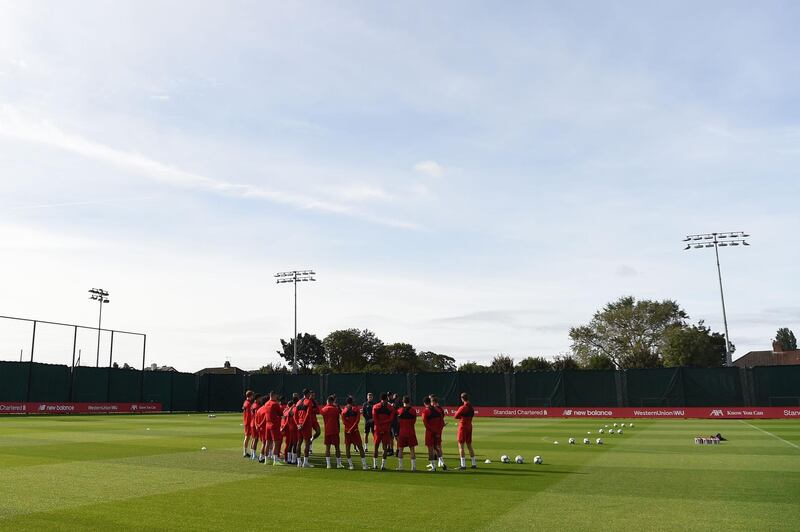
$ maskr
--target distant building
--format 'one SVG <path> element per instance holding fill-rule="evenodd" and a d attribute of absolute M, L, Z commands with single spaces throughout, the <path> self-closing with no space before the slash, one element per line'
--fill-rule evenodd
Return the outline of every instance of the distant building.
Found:
<path fill-rule="evenodd" d="M 158 365 L 154 363 L 150 365 L 151 366 L 145 368 L 145 371 L 158 371 L 177 372 L 177 371 L 174 367 L 170 366 L 158 366 Z"/>
<path fill-rule="evenodd" d="M 227 374 L 242 375 L 246 375 L 249 373 L 237 367 L 231 366 L 230 362 L 226 361 L 223 367 L 205 368 L 195 373 L 195 375 L 214 374 Z"/>
<path fill-rule="evenodd" d="M 800 365 L 800 350 L 783 350 L 778 342 L 773 342 L 773 346 L 772 350 L 762 351 L 751 351 L 732 362 L 735 367 L 771 366 L 782 365 Z"/>

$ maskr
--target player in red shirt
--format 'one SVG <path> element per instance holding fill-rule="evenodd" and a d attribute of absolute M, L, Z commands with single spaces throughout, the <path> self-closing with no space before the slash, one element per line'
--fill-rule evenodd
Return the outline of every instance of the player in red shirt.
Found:
<path fill-rule="evenodd" d="M 258 446 L 260 435 L 256 427 L 256 423 L 255 416 L 258 409 L 263 405 L 258 402 L 263 398 L 260 394 L 255 394 L 250 406 L 250 431 L 252 439 L 251 442 L 252 447 L 251 458 L 256 461 L 258 454 Z"/>
<path fill-rule="evenodd" d="M 254 429 L 257 436 L 256 445 L 260 439 L 262 443 L 261 451 L 258 456 L 258 462 L 263 463 L 267 460 L 265 459 L 267 447 L 267 431 L 268 403 L 265 396 L 260 396 L 256 403 L 258 407 L 255 413 L 254 420 Z"/>
<path fill-rule="evenodd" d="M 316 400 L 316 396 L 315 391 L 311 390 L 310 393 L 310 399 L 312 400 L 314 408 L 314 413 L 311 419 L 312 421 L 312 426 L 313 434 L 310 441 L 309 448 L 309 455 L 313 455 L 313 443 L 321 434 L 321 430 L 317 416 L 320 412 L 319 406 Z"/>
<path fill-rule="evenodd" d="M 292 397 L 284 408 L 281 420 L 281 429 L 285 443 L 284 450 L 284 459 L 287 464 L 295 464 L 297 429 L 294 419 L 294 406 L 296 401 L 296 397 Z"/>
<path fill-rule="evenodd" d="M 267 418 L 265 434 L 266 436 L 266 464 L 271 458 L 273 465 L 284 465 L 280 458 L 280 453 L 281 435 L 280 428 L 281 418 L 283 410 L 280 404 L 277 393 L 270 391 L 268 400 L 265 405 Z"/>
<path fill-rule="evenodd" d="M 341 416 L 344 429 L 344 433 L 346 452 L 346 456 L 350 470 L 354 469 L 351 456 L 351 446 L 355 447 L 360 455 L 363 469 L 368 470 L 363 444 L 359 430 L 359 422 L 361 417 L 361 413 L 359 408 L 353 404 L 354 402 L 352 396 L 348 396 L 346 400 L 346 405 L 342 412 Z"/>
<path fill-rule="evenodd" d="M 416 471 L 416 459 L 415 448 L 418 444 L 415 430 L 415 426 L 417 415 L 416 409 L 411 406 L 411 401 L 410 396 L 404 396 L 402 405 L 397 411 L 396 418 L 399 423 L 399 427 L 397 439 L 397 446 L 398 470 L 403 471 L 403 449 L 407 446 L 410 450 L 411 472 Z"/>
<path fill-rule="evenodd" d="M 251 412 L 250 408 L 253 401 L 254 394 L 252 390 L 247 390 L 242 408 L 243 423 L 242 423 L 244 432 L 243 451 L 243 458 L 250 458 L 249 445 L 252 434 L 251 433 L 251 419 L 250 421 Z"/>
<path fill-rule="evenodd" d="M 429 466 L 432 472 L 436 472 L 437 462 L 438 458 L 438 466 L 445 470 L 447 469 L 443 461 L 441 450 L 442 436 L 444 425 L 444 413 L 438 402 L 434 405 L 435 396 L 432 395 L 424 398 L 423 402 L 425 406 L 422 411 L 422 415 L 423 423 L 426 429 L 425 440 L 426 447 L 428 448 Z"/>
<path fill-rule="evenodd" d="M 336 468 L 342 468 L 340 445 L 340 418 L 341 410 L 335 403 L 335 397 L 331 394 L 327 399 L 327 403 L 321 410 L 325 428 L 325 438 L 324 436 L 326 468 L 331 469 L 331 464 L 330 451 L 332 445 L 335 448 Z"/>
<path fill-rule="evenodd" d="M 379 446 L 383 445 L 383 452 L 380 469 L 385 471 L 385 462 L 388 455 L 388 451 L 392 443 L 391 426 L 396 414 L 394 407 L 388 401 L 388 393 L 382 393 L 380 402 L 373 406 L 373 412 L 374 430 L 373 434 L 374 438 L 373 468 L 377 470 L 377 459 Z"/>
<path fill-rule="evenodd" d="M 464 447 L 466 445 L 469 451 L 472 463 L 471 468 L 476 469 L 477 465 L 474 451 L 472 445 L 472 423 L 474 415 L 474 410 L 469 400 L 467 393 L 461 393 L 462 406 L 458 408 L 454 417 L 459 420 L 459 424 L 457 433 L 457 437 L 460 459 L 460 470 L 466 470 L 466 461 Z"/>
<path fill-rule="evenodd" d="M 298 455 L 302 449 L 302 445 L 305 441 L 305 449 L 302 456 L 298 459 L 298 467 L 314 467 L 308 460 L 312 429 L 313 424 L 312 419 L 316 417 L 314 410 L 315 408 L 315 403 L 311 397 L 311 392 L 307 389 L 303 389 L 303 397 L 298 402 L 295 407 L 295 419 L 298 429 L 299 442 L 298 445 Z"/>

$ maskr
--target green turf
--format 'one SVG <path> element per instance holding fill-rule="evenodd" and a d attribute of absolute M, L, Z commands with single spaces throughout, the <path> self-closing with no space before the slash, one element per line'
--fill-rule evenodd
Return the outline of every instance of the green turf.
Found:
<path fill-rule="evenodd" d="M 241 458 L 239 415 L 185 415 L 0 417 L 0 530 L 209 530 L 302 529 L 319 530 L 388 529 L 411 530 L 609 529 L 626 530 L 798 530 L 800 526 L 800 421 L 669 420 L 639 421 L 622 436 L 604 435 L 605 446 L 566 445 L 570 435 L 580 440 L 611 421 L 475 419 L 475 445 L 480 461 L 478 471 L 427 473 L 421 458 L 419 473 L 306 469 L 260 465 Z M 693 435 L 720 431 L 731 440 L 719 446 L 696 446 Z M 452 423 L 445 431 L 446 458 L 451 469 L 458 465 Z M 522 454 L 529 462 L 523 465 L 498 463 L 500 454 Z M 544 456 L 543 466 L 529 463 L 536 454 Z"/>

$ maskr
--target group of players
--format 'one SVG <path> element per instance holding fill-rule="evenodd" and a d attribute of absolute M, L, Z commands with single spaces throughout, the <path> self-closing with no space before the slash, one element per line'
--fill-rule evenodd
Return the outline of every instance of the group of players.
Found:
<path fill-rule="evenodd" d="M 313 441 L 323 433 L 316 415 L 323 417 L 326 468 L 344 468 L 340 447 L 340 435 L 343 427 L 347 469 L 354 470 L 351 449 L 360 456 L 362 468 L 368 470 L 364 441 L 369 441 L 369 433 L 373 435 L 372 469 L 386 470 L 387 456 L 396 455 L 398 462 L 397 470 L 403 470 L 403 454 L 405 449 L 409 450 L 411 471 L 416 471 L 416 448 L 418 444 L 415 426 L 419 413 L 411 404 L 409 395 L 399 399 L 396 393 L 382 393 L 379 401 L 375 402 L 373 393 L 369 392 L 363 405 L 357 406 L 349 395 L 343 408 L 338 405 L 334 394 L 328 397 L 324 406 L 319 407 L 313 390 L 304 389 L 301 394 L 294 393 L 288 400 L 274 392 L 262 395 L 247 390 L 243 407 L 243 423 L 244 431 L 243 456 L 262 463 L 283 466 L 288 464 L 306 468 L 315 467 L 309 461 Z M 445 424 L 445 413 L 435 394 L 425 397 L 421 415 L 425 429 L 425 437 L 430 471 L 447 470 L 442 450 L 442 434 Z M 460 395 L 462 404 L 453 417 L 458 420 L 457 437 L 461 470 L 467 469 L 466 450 L 471 458 L 471 468 L 477 468 L 475 455 L 472 445 L 472 421 L 474 410 L 466 393 Z M 364 439 L 362 440 L 359 425 L 364 418 Z M 331 447 L 334 447 L 335 467 L 331 460 Z M 378 465 L 379 449 L 382 453 Z"/>

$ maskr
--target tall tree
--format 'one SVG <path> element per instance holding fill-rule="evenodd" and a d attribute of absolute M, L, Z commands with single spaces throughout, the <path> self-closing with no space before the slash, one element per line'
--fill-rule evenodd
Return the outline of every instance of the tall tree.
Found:
<path fill-rule="evenodd" d="M 277 363 L 269 363 L 252 373 L 271 374 L 282 374 L 289 373 L 289 369 L 285 366 L 276 362 Z"/>
<path fill-rule="evenodd" d="M 701 320 L 697 326 L 670 329 L 665 334 L 665 342 L 663 348 L 663 362 L 665 366 L 718 367 L 724 366 L 726 362 L 726 344 L 724 335 L 719 333 L 712 333 Z M 735 349 L 731 343 L 731 353 Z"/>
<path fill-rule="evenodd" d="M 487 366 L 479 364 L 473 361 L 469 361 L 457 367 L 459 372 L 468 373 L 485 373 L 489 372 L 489 368 Z"/>
<path fill-rule="evenodd" d="M 331 332 L 323 341 L 325 352 L 325 363 L 331 372 L 341 373 L 346 372 L 362 372 L 366 370 L 369 363 L 381 363 L 385 361 L 385 351 L 383 342 L 370 330 L 346 329 Z"/>
<path fill-rule="evenodd" d="M 456 369 L 455 359 L 449 356 L 428 351 L 423 351 L 418 354 L 420 361 L 424 368 L 422 371 L 433 372 L 446 372 L 455 371 Z"/>
<path fill-rule="evenodd" d="M 565 354 L 555 356 L 552 365 L 553 370 L 559 371 L 560 370 L 575 370 L 580 369 L 580 365 L 577 359 L 571 355 Z"/>
<path fill-rule="evenodd" d="M 513 358 L 503 354 L 497 354 L 492 360 L 489 369 L 491 372 L 502 373 L 512 373 L 514 370 L 514 362 Z"/>
<path fill-rule="evenodd" d="M 393 373 L 412 373 L 419 372 L 424 366 L 412 345 L 407 343 L 394 343 L 385 346 L 382 356 L 383 361 L 381 365 L 374 368 L 377 371 L 383 371 Z"/>
<path fill-rule="evenodd" d="M 688 316 L 675 302 L 670 300 L 660 301 L 645 300 L 637 301 L 634 297 L 628 296 L 608 304 L 595 314 L 589 324 L 571 328 L 569 334 L 572 341 L 572 350 L 575 356 L 584 363 L 592 356 L 603 355 L 609 358 L 616 368 L 622 369 L 644 367 L 656 367 L 661 365 L 660 355 L 666 332 L 675 327 L 683 327 Z"/>
<path fill-rule="evenodd" d="M 322 342 L 316 335 L 307 333 L 298 334 L 297 349 L 297 371 L 301 373 L 306 373 L 311 371 L 314 367 L 325 363 L 325 350 Z M 294 338 L 288 341 L 281 339 L 281 350 L 276 353 L 288 362 L 288 366 L 292 366 L 294 355 Z"/>
<path fill-rule="evenodd" d="M 775 340 L 781 347 L 784 351 L 795 350 L 797 349 L 797 340 L 793 332 L 789 329 L 784 327 L 777 330 Z"/>
<path fill-rule="evenodd" d="M 583 369 L 596 370 L 611 369 L 615 369 L 614 363 L 608 356 L 601 354 L 596 354 L 588 357 L 587 359 L 583 360 L 581 365 Z"/>
<path fill-rule="evenodd" d="M 521 372 L 532 371 L 543 371 L 552 370 L 552 363 L 543 357 L 528 357 L 519 361 L 514 370 Z"/>

